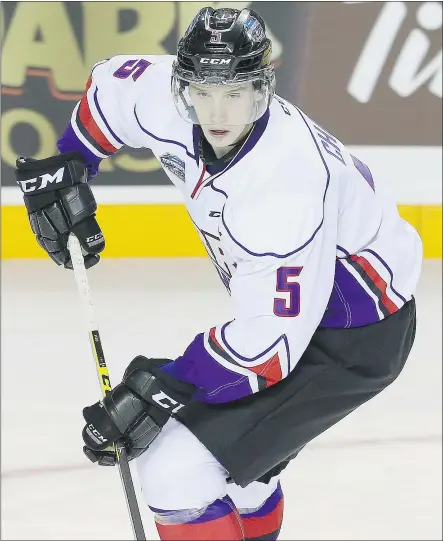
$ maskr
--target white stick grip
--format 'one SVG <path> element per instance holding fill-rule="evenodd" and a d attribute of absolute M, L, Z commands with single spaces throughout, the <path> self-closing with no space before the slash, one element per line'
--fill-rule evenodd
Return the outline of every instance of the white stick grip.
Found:
<path fill-rule="evenodd" d="M 73 270 L 79 294 L 83 303 L 89 331 L 94 331 L 99 329 L 96 321 L 94 307 L 93 307 L 91 295 L 81 246 L 76 236 L 72 232 L 69 236 L 67 246 L 70 253 L 73 266 Z"/>

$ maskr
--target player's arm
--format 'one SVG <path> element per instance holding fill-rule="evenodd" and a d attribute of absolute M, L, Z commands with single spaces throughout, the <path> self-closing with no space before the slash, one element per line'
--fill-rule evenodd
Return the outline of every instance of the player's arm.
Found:
<path fill-rule="evenodd" d="M 321 320 L 331 293 L 335 266 L 335 234 L 332 227 L 329 231 L 324 227 L 323 212 L 323 188 L 303 198 L 285 191 L 281 195 L 274 193 L 255 201 L 248 201 L 243 211 L 231 216 L 227 207 L 224 213 L 224 235 L 228 235 L 233 251 L 237 256 L 237 268 L 230 283 L 235 318 L 196 336 L 183 355 L 167 368 L 169 373 L 200 388 L 196 398 L 212 403 L 220 403 L 238 399 L 250 395 L 277 383 L 287 376 L 297 363 Z"/>
<path fill-rule="evenodd" d="M 76 105 L 72 113 L 70 121 L 65 131 L 57 142 L 57 146 L 60 152 L 75 151 L 80 152 L 88 169 L 88 175 L 90 179 L 97 174 L 100 162 L 116 153 L 123 146 L 138 148 L 143 145 L 137 140 L 138 131 L 133 114 L 134 107 L 140 94 L 146 71 L 153 64 L 143 57 L 121 55 L 99 62 L 93 67 L 82 98 Z"/>
<path fill-rule="evenodd" d="M 323 315 L 330 293 L 334 273 L 335 255 L 334 234 L 328 236 L 323 226 L 322 197 L 315 194 L 303 200 L 291 198 L 287 192 L 282 200 L 276 189 L 272 195 L 263 194 L 258 201 L 248 200 L 248 206 L 234 216 L 226 209 L 223 235 L 230 235 L 231 251 L 237 255 L 237 269 L 230 283 L 235 319 L 197 335 L 181 357 L 173 361 L 137 357 L 129 366 L 121 383 L 103 400 L 103 407 L 98 403 L 84 410 L 84 414 L 87 424 L 83 432 L 86 454 L 91 460 L 100 464 L 115 464 L 115 459 L 103 447 L 123 436 L 127 445 L 129 458 L 133 458 L 145 450 L 171 416 L 180 415 L 191 400 L 196 399 L 211 403 L 223 403 L 249 396 L 277 383 L 287 376 L 294 367 L 308 344 Z"/>
<path fill-rule="evenodd" d="M 95 65 L 88 80 L 85 92 L 81 100 L 74 108 L 69 125 L 58 142 L 59 155 L 37 160 L 22 157 L 17 160 L 16 179 L 23 192 L 31 227 L 40 245 L 57 264 L 71 268 L 70 256 L 66 246 L 69 233 L 74 232 L 79 239 L 84 252 L 86 266 L 90 267 L 99 261 L 99 254 L 104 248 L 103 235 L 95 217 L 97 206 L 94 196 L 87 182 L 97 173 L 100 161 L 110 156 L 125 144 L 132 147 L 141 146 L 133 134 L 133 108 L 139 92 L 137 83 L 144 70 L 150 65 L 148 61 L 141 64 L 136 79 L 119 77 L 118 68 L 127 62 L 127 57 L 115 57 Z"/>

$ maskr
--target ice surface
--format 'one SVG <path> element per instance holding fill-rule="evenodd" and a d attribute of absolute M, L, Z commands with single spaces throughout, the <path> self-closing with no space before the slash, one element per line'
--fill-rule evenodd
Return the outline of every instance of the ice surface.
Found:
<path fill-rule="evenodd" d="M 100 468 L 90 464 L 82 454 L 82 408 L 101 398 L 80 302 L 72 274 L 48 261 L 15 260 L 2 262 L 2 354 L 1 358 L 2 444 L 2 539 L 76 539 L 133 539 L 117 469 Z M 415 347 L 401 375 L 393 385 L 311 443 L 287 469 L 282 479 L 286 511 L 280 539 L 354 539 L 442 539 L 442 471 L 441 420 L 442 310 L 441 261 L 431 260 L 425 262 L 417 297 L 418 325 Z M 136 355 L 178 357 L 197 333 L 232 318 L 229 298 L 207 259 L 104 260 L 89 272 L 92 293 L 112 383 L 118 383 L 128 362 Z M 140 501 L 148 540 L 158 538 L 149 510 Z"/>

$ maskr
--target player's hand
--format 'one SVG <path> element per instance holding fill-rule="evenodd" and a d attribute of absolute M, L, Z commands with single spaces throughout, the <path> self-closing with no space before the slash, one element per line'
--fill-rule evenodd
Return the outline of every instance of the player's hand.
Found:
<path fill-rule="evenodd" d="M 169 418 L 168 414 L 160 411 L 149 404 L 122 383 L 113 389 L 103 400 L 85 408 L 83 414 L 86 423 L 82 433 L 83 440 L 85 444 L 84 453 L 92 462 L 96 462 L 100 465 L 114 465 L 116 461 L 115 453 L 109 448 L 118 440 L 122 439 L 126 447 L 129 460 L 138 457 L 150 444 L 160 432 L 162 428 Z"/>
<path fill-rule="evenodd" d="M 166 359 L 148 359 L 139 355 L 130 364 L 126 370 L 122 382 L 106 395 L 102 401 L 85 408 L 82 413 L 86 422 L 82 435 L 85 445 L 84 452 L 91 461 L 103 465 L 115 465 L 116 456 L 110 447 L 118 440 L 123 440 L 129 460 L 136 458 L 144 452 L 161 431 L 166 422 L 188 403 L 197 388 L 193 385 L 176 380 L 164 372 L 161 367 L 170 361 Z"/>
<path fill-rule="evenodd" d="M 99 254 L 105 247 L 103 235 L 95 217 L 97 205 L 87 180 L 87 169 L 79 152 L 67 152 L 59 155 L 39 160 L 19 157 L 16 162 L 15 178 L 22 190 L 30 224 L 39 244 L 57 264 L 73 269 L 67 245 L 69 235 L 72 231 L 78 238 L 82 248 L 86 269 L 99 262 Z"/>

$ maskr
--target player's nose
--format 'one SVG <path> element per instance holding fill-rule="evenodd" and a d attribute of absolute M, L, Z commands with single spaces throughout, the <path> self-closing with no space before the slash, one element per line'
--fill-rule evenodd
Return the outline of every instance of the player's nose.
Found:
<path fill-rule="evenodd" d="M 221 124 L 226 120 L 227 116 L 226 107 L 221 100 L 215 99 L 212 104 L 211 113 L 211 122 L 214 124 Z"/>

